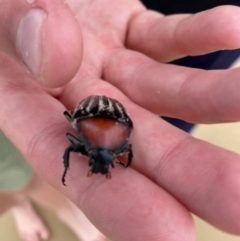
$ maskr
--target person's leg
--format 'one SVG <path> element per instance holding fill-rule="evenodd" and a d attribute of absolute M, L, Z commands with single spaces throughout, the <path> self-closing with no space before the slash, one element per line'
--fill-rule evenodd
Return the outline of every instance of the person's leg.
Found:
<path fill-rule="evenodd" d="M 10 196 L 8 193 L 2 192 L 0 189 L 0 216 L 5 212 L 7 211 L 14 206 L 15 202 L 16 201 L 12 198 Z"/>
<path fill-rule="evenodd" d="M 82 241 L 101 241 L 105 240 L 105 238 L 86 217 L 79 208 L 75 206 L 72 202 L 59 192 L 49 185 L 41 180 L 38 176 L 35 176 L 32 181 L 30 186 L 29 186 L 27 191 L 29 196 L 35 201 L 47 207 L 56 212 L 58 216 L 65 224 L 71 228 L 78 238 Z"/>
<path fill-rule="evenodd" d="M 24 190 L 20 190 L 22 191 L 8 193 L 6 192 L 0 191 L 0 215 L 6 211 L 11 210 L 15 219 L 16 224 L 19 234 L 20 238 L 27 241 L 34 241 L 47 240 L 49 236 L 49 232 L 47 228 L 41 219 L 37 214 L 31 204 L 31 203 Z"/>
<path fill-rule="evenodd" d="M 35 175 L 28 185 L 22 190 L 15 192 L 9 192 L 9 193 L 0 191 L 0 215 L 8 210 L 12 210 L 20 237 L 24 240 L 31 241 L 45 240 L 49 237 L 49 233 L 45 225 L 35 211 L 29 199 L 29 197 L 36 202 L 45 206 L 56 212 L 57 216 L 72 230 L 81 241 L 103 241 L 105 238 L 86 217 L 73 203 L 60 193 L 49 185 L 44 182 L 38 177 Z"/>

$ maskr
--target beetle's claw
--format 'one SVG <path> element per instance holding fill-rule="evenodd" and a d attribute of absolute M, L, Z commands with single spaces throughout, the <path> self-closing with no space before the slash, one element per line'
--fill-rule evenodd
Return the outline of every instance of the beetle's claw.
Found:
<path fill-rule="evenodd" d="M 92 170 L 89 170 L 88 174 L 86 175 L 89 177 L 91 177 L 93 174 Z"/>
<path fill-rule="evenodd" d="M 111 179 L 111 173 L 109 172 L 106 173 L 106 178 L 109 179 Z"/>

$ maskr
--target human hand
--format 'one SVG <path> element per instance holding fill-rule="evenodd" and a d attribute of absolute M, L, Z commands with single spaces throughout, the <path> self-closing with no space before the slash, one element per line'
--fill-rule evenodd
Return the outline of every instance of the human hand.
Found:
<path fill-rule="evenodd" d="M 240 161 L 239 155 L 194 138 L 161 120 L 156 114 L 176 117 L 199 123 L 207 123 L 235 121 L 240 119 L 238 70 L 214 71 L 206 71 L 174 66 L 162 63 L 184 56 L 202 54 L 220 49 L 234 49 L 240 46 L 238 21 L 240 10 L 235 7 L 224 7 L 193 15 L 181 15 L 165 17 L 153 12 L 148 11 L 136 0 L 67 1 L 72 11 L 61 1 L 35 1 L 31 4 L 22 0 L 17 2 L 6 0 L 1 3 L 1 20 L 0 89 L 0 127 L 16 145 L 39 174 L 52 185 L 65 194 L 79 206 L 96 226 L 112 240 L 136 240 L 193 241 L 195 236 L 194 224 L 189 211 L 194 213 L 222 230 L 238 234 L 240 233 L 239 185 Z M 134 156 L 132 168 L 124 169 L 118 165 L 112 172 L 112 177 L 110 181 L 99 175 L 95 175 L 91 178 L 86 177 L 89 168 L 85 158 L 71 156 L 70 169 L 66 178 L 67 188 L 61 184 L 62 166 L 62 154 L 69 143 L 64 134 L 72 129 L 61 113 L 66 109 L 73 109 L 77 103 L 85 97 L 92 94 L 106 95 L 116 99 L 123 103 L 134 123 L 134 129 L 131 140 Z M 42 30 L 41 59 L 25 60 L 34 75 L 29 75 L 26 71 L 15 49 L 17 36 L 16 27 L 24 13 L 31 8 L 32 4 L 37 8 L 41 8 L 47 13 Z M 83 37 L 84 49 L 81 44 L 81 32 Z M 21 53 L 26 54 L 25 44 Z M 45 87 L 60 87 L 49 90 Z M 75 75 L 72 81 L 67 83 Z M 39 83 L 32 81 L 36 79 Z"/>

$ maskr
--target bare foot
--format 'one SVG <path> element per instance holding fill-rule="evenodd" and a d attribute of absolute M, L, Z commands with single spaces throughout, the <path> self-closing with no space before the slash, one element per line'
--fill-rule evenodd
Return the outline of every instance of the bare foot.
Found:
<path fill-rule="evenodd" d="M 76 207 L 71 202 L 72 207 L 70 208 L 59 210 L 58 216 L 75 234 L 81 241 L 105 241 L 107 240 L 105 236 L 91 223 L 81 211 L 81 210 Z"/>
<path fill-rule="evenodd" d="M 49 232 L 43 222 L 35 211 L 32 205 L 27 197 L 24 197 L 19 200 L 17 204 L 12 209 L 16 224 L 19 234 L 20 238 L 26 241 L 34 241 L 47 240 L 49 236 Z"/>

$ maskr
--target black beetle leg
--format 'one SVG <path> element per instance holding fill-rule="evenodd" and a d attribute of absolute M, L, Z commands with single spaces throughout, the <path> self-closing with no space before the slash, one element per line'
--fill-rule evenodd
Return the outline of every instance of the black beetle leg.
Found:
<path fill-rule="evenodd" d="M 84 155 L 87 155 L 87 152 L 84 146 L 80 145 L 77 145 L 74 143 L 70 145 L 65 151 L 63 156 L 63 160 L 64 168 L 65 168 L 62 176 L 62 181 L 63 185 L 67 186 L 66 185 L 65 182 L 65 178 L 67 171 L 69 168 L 69 160 L 70 152 L 78 152 Z"/>
<path fill-rule="evenodd" d="M 66 136 L 71 143 L 75 145 L 82 145 L 81 141 L 71 134 L 69 133 L 67 133 Z"/>
<path fill-rule="evenodd" d="M 75 148 L 74 149 L 74 145 L 70 145 L 65 151 L 63 156 L 63 160 L 64 168 L 65 168 L 62 176 L 62 181 L 63 185 L 65 185 L 66 186 L 65 182 L 65 178 L 67 171 L 69 168 L 69 160 L 70 152 L 73 152 Z"/>

